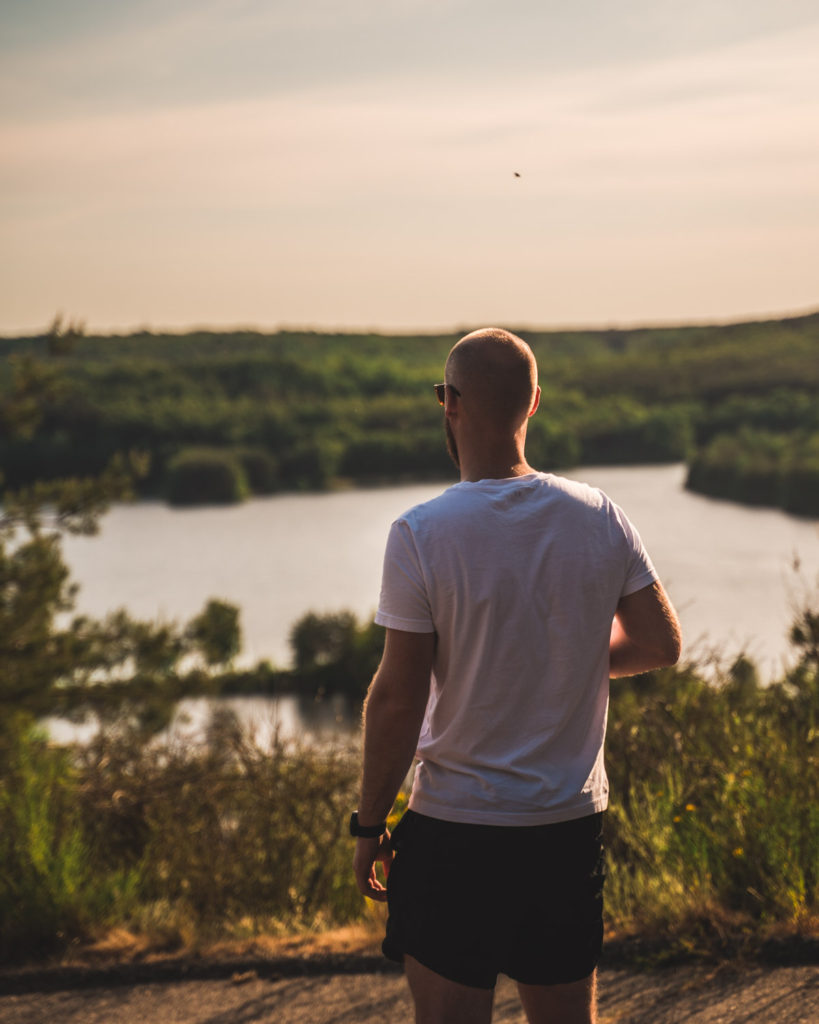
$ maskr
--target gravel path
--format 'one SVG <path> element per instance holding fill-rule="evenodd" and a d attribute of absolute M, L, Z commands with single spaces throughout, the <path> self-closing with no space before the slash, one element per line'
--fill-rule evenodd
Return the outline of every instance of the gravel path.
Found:
<path fill-rule="evenodd" d="M 0 972 L 0 1020 L 5 1024 L 41 1024 L 50 1020 L 63 1024 L 289 1024 L 399 1024 L 412 1021 L 411 1002 L 402 976 L 375 956 L 343 955 L 300 958 L 186 959 L 102 967 L 66 967 Z M 760 966 L 685 967 L 646 972 L 608 968 L 600 971 L 600 1024 L 817 1024 L 819 1020 L 819 966 L 764 967 Z M 525 1024 L 514 985 L 502 978 L 496 993 L 494 1022 Z"/>

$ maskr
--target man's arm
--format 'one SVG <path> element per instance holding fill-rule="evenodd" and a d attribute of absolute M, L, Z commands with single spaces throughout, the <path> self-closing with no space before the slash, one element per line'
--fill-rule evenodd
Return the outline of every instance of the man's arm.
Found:
<path fill-rule="evenodd" d="M 358 809 L 359 823 L 365 826 L 378 824 L 386 819 L 413 760 L 428 699 L 436 636 L 432 633 L 415 633 L 387 629 L 383 657 L 369 689 L 364 712 L 364 762 L 361 795 Z M 377 901 L 386 901 L 386 889 L 375 876 L 375 863 L 380 860 L 388 867 L 391 856 L 388 843 L 378 839 L 358 838 L 353 865 L 358 887 L 363 894 Z"/>
<path fill-rule="evenodd" d="M 610 677 L 631 675 L 674 664 L 678 661 L 681 651 L 681 631 L 676 613 L 661 583 L 657 581 L 650 585 L 622 598 L 619 603 L 612 626 L 610 646 Z"/>

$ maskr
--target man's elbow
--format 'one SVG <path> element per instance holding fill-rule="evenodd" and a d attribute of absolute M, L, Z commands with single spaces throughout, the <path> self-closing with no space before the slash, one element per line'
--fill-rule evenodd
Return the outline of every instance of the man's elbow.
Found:
<path fill-rule="evenodd" d="M 657 668 L 670 667 L 679 663 L 682 651 L 682 637 L 678 628 L 667 635 L 662 646 L 658 652 L 661 661 Z"/>
<path fill-rule="evenodd" d="M 364 725 L 375 719 L 407 716 L 411 718 L 423 713 L 427 702 L 429 687 L 429 678 L 422 680 L 409 680 L 402 678 L 400 673 L 396 674 L 385 673 L 379 669 L 371 684 L 364 702 L 363 715 Z"/>
<path fill-rule="evenodd" d="M 678 616 L 666 597 L 663 602 L 662 615 L 662 621 L 654 631 L 653 645 L 660 660 L 657 668 L 670 667 L 679 662 L 682 651 L 682 633 Z"/>
<path fill-rule="evenodd" d="M 682 651 L 682 643 L 681 636 L 678 630 L 669 630 L 662 633 L 657 633 L 641 642 L 637 641 L 637 646 L 642 649 L 642 655 L 645 666 L 644 671 L 652 671 L 674 666 L 679 662 Z"/>

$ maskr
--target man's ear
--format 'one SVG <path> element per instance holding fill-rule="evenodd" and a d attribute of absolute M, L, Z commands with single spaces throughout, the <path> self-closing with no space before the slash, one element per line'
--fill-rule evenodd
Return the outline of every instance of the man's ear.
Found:
<path fill-rule="evenodd" d="M 533 403 L 528 415 L 530 417 L 534 414 L 537 409 L 539 405 L 541 394 L 541 390 L 540 386 L 536 386 L 536 389 Z"/>

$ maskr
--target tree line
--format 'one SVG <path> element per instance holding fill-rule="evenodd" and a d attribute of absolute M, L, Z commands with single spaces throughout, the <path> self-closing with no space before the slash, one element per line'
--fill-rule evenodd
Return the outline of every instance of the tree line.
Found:
<path fill-rule="evenodd" d="M 49 385 L 49 401 L 34 432 L 0 435 L 0 461 L 8 488 L 16 488 L 65 476 L 97 476 L 117 453 L 136 451 L 146 456 L 147 469 L 136 487 L 142 496 L 161 496 L 176 504 L 237 501 L 250 494 L 322 489 L 342 485 L 454 478 L 442 441 L 441 416 L 430 386 L 438 381 L 456 334 L 402 335 L 321 333 L 308 331 L 149 333 L 99 337 L 58 321 L 43 336 L 0 340 L 0 403 L 20 402 L 21 379 Z M 553 470 L 579 465 L 687 461 L 690 488 L 736 500 L 779 505 L 803 514 L 819 515 L 819 313 L 790 319 L 714 326 L 585 331 L 518 331 L 535 350 L 544 398 L 529 427 L 529 452 L 532 463 Z M 754 469 L 755 454 L 765 462 L 765 470 Z"/>

